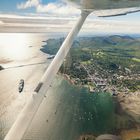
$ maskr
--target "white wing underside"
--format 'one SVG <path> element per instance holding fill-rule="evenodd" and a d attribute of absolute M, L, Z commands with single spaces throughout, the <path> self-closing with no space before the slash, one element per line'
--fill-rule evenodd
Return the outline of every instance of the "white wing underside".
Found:
<path fill-rule="evenodd" d="M 66 0 L 72 2 L 76 4 L 77 4 L 80 9 L 88 9 L 99 10 L 116 9 L 129 8 L 136 7 L 140 7 L 140 0 Z"/>
<path fill-rule="evenodd" d="M 119 16 L 126 15 L 131 13 L 140 12 L 140 8 L 134 7 L 136 8 L 127 8 L 123 9 L 125 8 L 121 9 L 117 9 L 103 10 L 97 10 L 93 11 L 94 14 L 99 17 L 106 17 Z"/>
<path fill-rule="evenodd" d="M 68 1 L 76 3 L 81 10 L 85 10 L 87 11 L 94 12 L 94 14 L 100 17 L 116 16 L 125 15 L 127 14 L 136 12 L 140 11 L 140 0 L 66 0 Z"/>

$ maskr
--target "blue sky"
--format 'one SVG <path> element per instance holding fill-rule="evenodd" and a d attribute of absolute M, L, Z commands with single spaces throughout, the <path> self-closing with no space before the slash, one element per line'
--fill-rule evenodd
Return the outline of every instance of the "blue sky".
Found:
<path fill-rule="evenodd" d="M 30 13 L 34 13 L 36 11 L 35 8 L 22 9 L 22 10 L 17 8 L 17 5 L 21 3 L 28 1 L 26 0 L 0 0 L 0 12 L 3 13 L 20 13 L 18 12 L 22 13 L 26 13 L 29 12 Z M 58 1 L 59 0 L 41 0 L 42 4 L 46 4 Z"/>
<path fill-rule="evenodd" d="M 0 13 L 3 14 L 20 14 L 20 15 L 25 13 L 28 14 L 40 14 L 40 13 L 45 15 L 46 14 L 54 15 L 56 14 L 69 15 L 71 13 L 75 15 L 75 14 L 79 13 L 79 12 L 77 8 L 72 6 L 73 5 L 68 5 L 65 0 L 0 0 Z"/>
<path fill-rule="evenodd" d="M 23 2 L 23 0 L 1 0 L 0 3 L 0 12 L 7 13 L 12 13 L 15 12 L 13 13 L 18 12 L 22 11 L 17 9 L 17 4 Z M 24 0 L 24 1 L 25 1 L 26 0 Z M 30 10 L 30 12 L 31 12 L 31 11 Z"/>

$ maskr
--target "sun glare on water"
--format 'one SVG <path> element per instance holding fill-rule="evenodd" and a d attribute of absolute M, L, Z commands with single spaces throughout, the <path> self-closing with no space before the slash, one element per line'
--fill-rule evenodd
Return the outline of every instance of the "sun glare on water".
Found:
<path fill-rule="evenodd" d="M 8 59 L 6 58 L 13 60 L 20 60 L 27 59 L 29 56 L 29 52 L 30 54 L 29 48 L 30 36 L 26 34 L 14 33 L 10 34 L 12 33 L 8 33 L 4 34 L 0 34 L 0 58 L 3 58 Z"/>

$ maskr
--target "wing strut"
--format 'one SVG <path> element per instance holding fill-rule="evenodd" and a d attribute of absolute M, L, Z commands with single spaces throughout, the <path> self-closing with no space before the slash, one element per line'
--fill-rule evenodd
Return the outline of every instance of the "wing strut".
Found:
<path fill-rule="evenodd" d="M 68 35 L 60 48 L 52 62 L 42 77 L 41 80 L 37 86 L 34 93 L 30 98 L 25 106 L 19 115 L 17 119 L 9 131 L 4 140 L 21 140 L 29 126 L 32 121 L 32 120 L 40 105 L 43 99 L 45 94 L 46 94 L 49 87 L 49 86 L 54 78 L 60 67 L 63 62 L 63 61 L 70 49 L 74 40 L 81 28 L 85 20 L 90 13 L 91 12 L 83 11 L 82 11 L 81 15 L 78 21 L 74 27 Z"/>

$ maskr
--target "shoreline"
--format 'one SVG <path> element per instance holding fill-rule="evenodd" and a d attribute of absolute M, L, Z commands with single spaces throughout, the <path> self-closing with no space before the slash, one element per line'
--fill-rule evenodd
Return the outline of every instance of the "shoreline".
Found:
<path fill-rule="evenodd" d="M 74 77 L 72 80 L 68 74 L 63 74 L 60 72 L 57 74 L 63 77 L 64 77 L 65 81 L 66 80 L 71 84 L 78 87 L 86 87 L 84 85 L 76 84 L 75 79 L 74 81 Z"/>
<path fill-rule="evenodd" d="M 86 84 L 88 85 L 83 85 L 76 82 L 74 78 L 69 78 L 71 77 L 67 74 L 63 74 L 60 72 L 57 74 L 60 75 L 63 77 L 64 77 L 65 81 L 66 80 L 71 84 L 78 87 L 83 88 L 81 87 L 86 88 L 88 89 L 90 93 L 94 93 L 95 91 L 94 92 L 94 87 L 90 85 Z"/>

